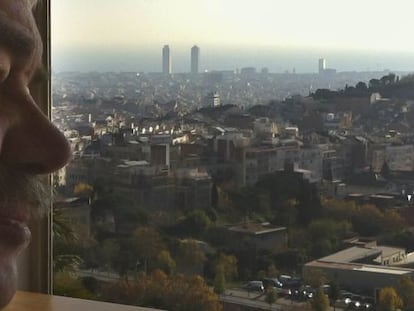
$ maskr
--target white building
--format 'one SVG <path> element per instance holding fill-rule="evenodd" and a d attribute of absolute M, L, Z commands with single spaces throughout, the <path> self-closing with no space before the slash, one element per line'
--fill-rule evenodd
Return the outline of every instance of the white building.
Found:
<path fill-rule="evenodd" d="M 401 146 L 387 146 L 385 150 L 385 160 L 391 170 L 398 171 L 410 171 L 414 170 L 414 145 L 403 145 Z"/>
<path fill-rule="evenodd" d="M 200 49 L 198 46 L 194 45 L 191 49 L 191 72 L 192 74 L 196 74 L 199 73 L 199 63 Z"/>
<path fill-rule="evenodd" d="M 162 50 L 162 72 L 165 74 L 171 74 L 172 72 L 172 66 L 170 50 L 169 45 L 164 45 L 163 49 Z"/>
<path fill-rule="evenodd" d="M 322 58 L 321 57 L 318 61 L 318 70 L 319 74 L 325 73 L 324 72 L 326 69 L 326 59 Z"/>

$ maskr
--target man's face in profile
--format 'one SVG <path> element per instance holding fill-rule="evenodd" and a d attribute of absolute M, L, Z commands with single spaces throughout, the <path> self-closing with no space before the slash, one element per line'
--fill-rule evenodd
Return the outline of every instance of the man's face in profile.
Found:
<path fill-rule="evenodd" d="M 34 207 L 42 203 L 47 205 L 47 199 L 42 197 L 43 190 L 38 181 L 38 175 L 51 173 L 66 164 L 70 156 L 70 149 L 66 140 L 60 132 L 38 108 L 29 91 L 29 84 L 41 66 L 42 43 L 32 13 L 32 5 L 29 0 L 0 0 L 0 309 L 7 305 L 16 291 L 16 260 L 19 253 L 28 245 L 30 238 L 30 231 L 27 224 Z"/>

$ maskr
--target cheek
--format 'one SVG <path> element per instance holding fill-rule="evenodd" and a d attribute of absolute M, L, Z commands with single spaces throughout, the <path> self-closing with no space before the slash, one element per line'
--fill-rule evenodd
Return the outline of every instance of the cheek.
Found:
<path fill-rule="evenodd" d="M 6 260 L 4 257 L 0 259 L 0 310 L 10 302 L 14 295 L 16 291 L 17 275 L 16 262 L 16 258 L 12 256 L 7 256 Z"/>

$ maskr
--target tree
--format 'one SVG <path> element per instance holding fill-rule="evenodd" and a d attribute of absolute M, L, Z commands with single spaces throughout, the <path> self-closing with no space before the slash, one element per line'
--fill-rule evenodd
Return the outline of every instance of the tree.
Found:
<path fill-rule="evenodd" d="M 367 236 L 374 236 L 382 232 L 383 228 L 382 229 L 383 221 L 383 215 L 379 209 L 375 205 L 369 204 L 364 204 L 359 207 L 356 211 L 353 217 L 352 221 L 353 227 L 360 235 Z"/>
<path fill-rule="evenodd" d="M 257 209 L 257 197 L 259 193 L 268 195 L 268 202 L 270 202 L 270 208 L 277 216 L 286 215 L 284 218 L 291 222 L 294 218 L 300 225 L 307 225 L 311 221 L 321 216 L 322 212 L 322 208 L 318 191 L 316 185 L 309 183 L 309 181 L 303 178 L 302 174 L 293 171 L 293 169 L 287 167 L 284 171 L 276 172 L 263 176 L 256 184 L 253 192 L 256 196 L 250 205 L 250 209 Z M 282 221 L 276 217 L 276 224 Z"/>
<path fill-rule="evenodd" d="M 385 210 L 383 214 L 383 231 L 387 233 L 393 233 L 398 232 L 402 230 L 406 227 L 405 221 L 396 210 Z"/>
<path fill-rule="evenodd" d="M 308 232 L 310 240 L 313 241 L 312 252 L 313 257 L 318 257 L 325 256 L 329 254 L 338 249 L 340 245 L 340 241 L 348 235 L 352 230 L 352 225 L 347 221 L 337 221 L 330 219 L 320 219 L 311 222 L 308 228 Z"/>
<path fill-rule="evenodd" d="M 199 209 L 195 209 L 195 210 L 190 211 L 182 221 L 181 224 L 187 234 L 197 237 L 201 236 L 211 225 L 212 223 L 209 217 L 207 216 L 205 211 Z"/>
<path fill-rule="evenodd" d="M 100 266 L 105 268 L 105 269 L 109 270 L 111 267 L 115 258 L 120 255 L 119 254 L 120 248 L 118 241 L 115 239 L 105 239 L 98 245 L 97 250 L 97 258 L 98 256 Z"/>
<path fill-rule="evenodd" d="M 219 197 L 218 191 L 216 183 L 213 183 L 211 190 L 211 203 L 213 208 L 217 209 L 218 205 Z"/>
<path fill-rule="evenodd" d="M 216 223 L 218 219 L 218 215 L 217 210 L 213 208 L 210 208 L 206 210 L 206 214 L 212 223 L 212 224 L 216 224 Z"/>
<path fill-rule="evenodd" d="M 192 239 L 187 239 L 183 240 L 180 240 L 178 248 L 178 258 L 181 263 L 186 266 L 198 265 L 203 263 L 206 261 L 206 257 L 204 252 L 199 245 L 196 240 Z"/>
<path fill-rule="evenodd" d="M 76 270 L 83 261 L 81 257 L 73 250 L 73 244 L 78 242 L 78 237 L 73 228 L 70 224 L 69 219 L 66 217 L 61 209 L 53 208 L 53 225 L 54 247 L 54 254 L 53 267 L 54 271 L 61 272 L 65 271 L 72 272 Z"/>
<path fill-rule="evenodd" d="M 305 262 L 309 261 L 309 258 L 306 253 L 306 250 L 303 248 L 295 246 L 297 248 L 291 248 L 283 252 L 278 253 L 273 256 L 275 264 L 282 270 L 294 270 L 298 271 L 302 268 Z M 306 235 L 303 239 L 307 239 Z M 310 243 L 307 240 L 306 243 Z M 294 239 L 299 238 L 298 236 Z M 298 235 L 301 236 L 303 235 Z"/>
<path fill-rule="evenodd" d="M 276 302 L 277 298 L 277 293 L 274 287 L 268 287 L 266 290 L 265 296 L 265 300 L 270 306 L 270 307 Z"/>
<path fill-rule="evenodd" d="M 103 299 L 113 302 L 175 311 L 191 310 L 204 311 L 221 311 L 222 309 L 218 296 L 212 292 L 202 277 L 198 276 L 188 276 L 180 274 L 171 276 L 168 276 L 160 270 L 154 270 L 151 274 L 144 276 L 138 280 L 134 281 L 130 281 L 124 280 L 107 286 L 103 291 Z"/>
<path fill-rule="evenodd" d="M 158 255 L 156 261 L 158 267 L 167 274 L 171 274 L 175 271 L 176 267 L 176 263 L 172 257 L 171 256 L 170 252 L 166 250 L 162 250 Z"/>
<path fill-rule="evenodd" d="M 272 264 L 268 266 L 267 271 L 267 276 L 270 277 L 278 277 L 279 273 L 279 271 L 274 264 Z"/>
<path fill-rule="evenodd" d="M 74 194 L 80 196 L 78 195 L 92 196 L 94 191 L 93 187 L 91 185 L 84 183 L 79 183 L 74 186 Z"/>
<path fill-rule="evenodd" d="M 405 310 L 414 310 L 414 282 L 411 278 L 407 276 L 403 276 L 399 281 L 397 284 L 396 289 L 398 294 L 401 298 L 404 304 Z"/>
<path fill-rule="evenodd" d="M 354 201 L 350 201 L 331 199 L 322 199 L 323 212 L 325 217 L 332 218 L 339 221 L 351 221 L 357 207 L 356 203 Z"/>
<path fill-rule="evenodd" d="M 329 293 L 328 295 L 332 306 L 333 305 L 334 307 L 334 311 L 335 309 L 335 303 L 340 297 L 340 288 L 337 282 L 335 281 L 333 281 L 329 283 L 330 286 Z"/>
<path fill-rule="evenodd" d="M 100 288 L 100 284 L 98 280 L 94 277 L 83 277 L 82 279 L 82 283 L 85 288 L 92 293 L 96 294 L 99 288 Z"/>
<path fill-rule="evenodd" d="M 329 300 L 321 288 L 318 288 L 315 293 L 314 297 L 311 302 L 312 309 L 316 311 L 325 311 L 329 309 Z"/>
<path fill-rule="evenodd" d="M 391 171 L 389 166 L 387 162 L 388 161 L 384 161 L 383 165 L 381 169 L 380 173 L 382 177 L 388 180 L 391 178 Z"/>
<path fill-rule="evenodd" d="M 133 234 L 133 242 L 135 249 L 140 257 L 147 261 L 148 260 L 156 259 L 161 252 L 166 249 L 165 245 L 160 235 L 154 228 L 148 227 L 142 227 L 136 229 Z"/>
<path fill-rule="evenodd" d="M 391 84 L 393 84 L 395 83 L 396 75 L 393 73 L 389 73 L 389 74 L 384 76 L 380 78 L 380 81 L 383 86 Z"/>
<path fill-rule="evenodd" d="M 355 85 L 355 88 L 361 91 L 367 91 L 368 87 L 367 87 L 366 83 L 365 83 L 361 81 L 359 82 Z"/>
<path fill-rule="evenodd" d="M 71 273 L 67 272 L 60 272 L 55 274 L 54 279 L 54 294 L 62 296 L 74 297 L 78 298 L 87 299 L 96 299 L 93 293 L 87 289 L 85 287 L 81 279 L 74 277 Z"/>
<path fill-rule="evenodd" d="M 222 272 L 225 279 L 225 281 L 230 281 L 234 279 L 238 274 L 238 272 L 237 265 L 238 261 L 236 257 L 232 255 L 226 255 L 222 253 L 221 252 L 219 256 L 217 259 L 215 269 L 217 275 L 217 271 L 221 271 Z"/>
<path fill-rule="evenodd" d="M 138 256 L 139 256 L 135 250 L 134 243 L 133 239 L 122 238 L 124 239 L 118 239 L 119 251 L 117 255 L 113 258 L 112 267 L 117 271 L 119 275 L 123 277 L 127 277 L 129 271 L 136 269 L 137 265 Z"/>
<path fill-rule="evenodd" d="M 314 99 L 323 99 L 325 100 L 332 99 L 339 94 L 335 91 L 332 91 L 328 89 L 317 89 L 313 95 L 312 95 Z"/>
<path fill-rule="evenodd" d="M 381 85 L 381 83 L 379 79 L 377 79 L 373 78 L 375 79 L 370 79 L 369 82 L 369 88 L 372 89 L 376 89 L 380 87 Z"/>
<path fill-rule="evenodd" d="M 304 279 L 307 284 L 314 288 L 318 288 L 322 286 L 326 281 L 327 279 L 324 272 L 322 270 L 314 268 L 309 268 L 304 271 Z"/>
<path fill-rule="evenodd" d="M 225 282 L 226 282 L 223 269 L 224 268 L 220 267 L 216 270 L 214 281 L 214 291 L 216 294 L 220 294 L 224 293 L 225 289 Z"/>
<path fill-rule="evenodd" d="M 54 239 L 58 240 L 65 243 L 77 242 L 78 241 L 78 237 L 76 233 L 71 225 L 69 220 L 67 216 L 64 214 L 62 209 L 54 208 L 53 211 L 53 233 Z"/>
<path fill-rule="evenodd" d="M 251 187 L 245 187 L 245 188 L 229 191 L 229 195 L 234 209 L 238 210 L 241 215 L 250 217 L 256 212 L 260 209 L 260 206 L 256 203 L 259 202 L 258 195 L 260 193 Z"/>
<path fill-rule="evenodd" d="M 91 207 L 91 215 L 92 219 L 96 220 L 104 217 L 106 213 L 110 212 L 113 214 L 118 204 L 117 201 L 118 197 L 117 196 L 112 194 L 113 193 L 104 193 L 97 198 L 97 199 L 92 202 Z"/>
<path fill-rule="evenodd" d="M 218 294 L 222 294 L 226 287 L 226 282 L 230 281 L 238 275 L 237 266 L 237 262 L 238 262 L 236 257 L 232 255 L 227 255 L 220 253 L 218 257 L 215 261 L 214 270 L 215 274 L 214 281 L 214 292 Z"/>
<path fill-rule="evenodd" d="M 64 272 L 62 271 L 72 272 L 76 271 L 83 262 L 82 258 L 80 256 L 72 254 L 55 254 L 55 255 L 53 259 L 53 271 L 58 272 Z"/>
<path fill-rule="evenodd" d="M 400 297 L 397 293 L 394 288 L 390 287 L 386 287 L 379 290 L 378 306 L 380 311 L 392 311 L 397 310 L 397 309 L 402 307 L 403 305 L 402 301 Z"/>
<path fill-rule="evenodd" d="M 280 211 L 278 216 L 280 217 L 281 223 L 282 224 L 286 226 L 291 226 L 295 224 L 296 224 L 298 212 L 298 208 L 299 204 L 297 200 L 295 199 L 287 199 L 281 206 Z"/>

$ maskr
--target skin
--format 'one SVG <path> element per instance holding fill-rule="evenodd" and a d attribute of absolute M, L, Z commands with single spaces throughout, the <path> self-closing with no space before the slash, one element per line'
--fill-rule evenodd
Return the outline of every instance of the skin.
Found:
<path fill-rule="evenodd" d="M 7 171 L 4 175 L 16 180 L 10 188 L 1 189 L 2 184 L 10 184 L 3 175 L 5 181 L 0 183 L 0 192 L 7 196 L 7 192 L 23 193 L 26 189 L 20 189 L 18 181 L 42 174 L 48 174 L 64 166 L 70 158 L 70 147 L 62 134 L 39 109 L 32 97 L 29 90 L 29 84 L 41 64 L 42 44 L 31 10 L 27 3 L 21 0 L 0 0 L 0 165 L 3 169 L 0 173 Z M 17 256 L 28 244 L 30 237 L 30 232 L 25 224 L 29 221 L 30 213 L 29 206 L 33 202 L 27 202 L 16 194 L 15 198 L 0 200 L 0 310 L 9 303 L 16 290 L 16 278 L 17 274 L 16 263 Z M 9 232 L 1 223 L 9 224 L 11 219 L 19 223 L 19 238 L 8 237 Z"/>

